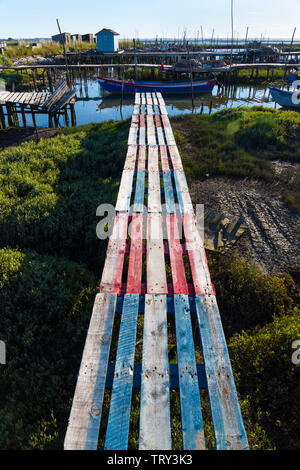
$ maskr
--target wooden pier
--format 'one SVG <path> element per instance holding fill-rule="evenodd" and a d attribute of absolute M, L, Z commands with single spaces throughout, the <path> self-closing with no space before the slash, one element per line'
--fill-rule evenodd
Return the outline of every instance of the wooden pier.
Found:
<path fill-rule="evenodd" d="M 205 389 L 208 393 L 216 446 L 217 450 L 249 449 L 214 289 L 210 276 L 203 243 L 199 233 L 183 167 L 162 96 L 158 93 L 136 94 L 128 142 L 128 149 L 115 208 L 116 212 L 100 285 L 100 291 L 96 297 L 88 331 L 64 444 L 65 449 L 97 449 L 105 389 L 112 389 L 104 448 L 108 450 L 128 449 L 128 442 L 133 388 L 140 391 L 139 450 L 172 449 L 170 389 L 179 389 L 181 416 L 183 450 L 201 450 L 206 448 L 201 405 L 200 390 Z M 177 352 L 177 364 L 169 364 L 168 349 L 168 316 L 172 316 L 175 321 Z M 138 317 L 144 321 L 142 364 L 135 363 L 135 355 Z M 203 363 L 196 364 L 192 317 L 198 326 Z M 122 315 L 118 339 L 112 335 L 117 315 Z M 112 340 L 117 346 L 115 362 L 110 363 L 109 358 Z M 169 262 L 173 282 L 168 283 L 166 267 Z M 187 282 L 187 263 L 192 276 L 192 284 Z M 130 242 L 128 235 L 130 226 Z"/>
<path fill-rule="evenodd" d="M 0 128 L 4 129 L 8 126 L 15 127 L 19 127 L 19 119 L 18 115 L 21 115 L 23 127 L 27 127 L 26 115 L 31 114 L 34 127 L 37 127 L 36 118 L 36 114 L 47 114 L 49 127 L 58 127 L 58 114 L 64 114 L 68 124 L 68 119 L 66 116 L 68 106 L 70 110 L 72 125 L 76 125 L 76 120 L 74 107 L 76 92 L 74 89 L 70 89 L 64 80 L 57 88 L 54 93 L 46 92 L 16 92 L 4 91 L 0 92 Z M 7 123 L 5 118 L 7 116 Z"/>

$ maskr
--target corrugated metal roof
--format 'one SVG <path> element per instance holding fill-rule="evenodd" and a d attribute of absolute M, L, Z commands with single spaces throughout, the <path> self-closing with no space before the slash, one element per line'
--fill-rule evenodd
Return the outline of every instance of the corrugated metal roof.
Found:
<path fill-rule="evenodd" d="M 105 28 L 104 28 L 95 34 L 96 36 L 101 33 L 101 32 L 105 30 L 106 31 L 107 31 L 114 35 L 118 35 L 120 34 L 116 32 L 111 29 Z"/>

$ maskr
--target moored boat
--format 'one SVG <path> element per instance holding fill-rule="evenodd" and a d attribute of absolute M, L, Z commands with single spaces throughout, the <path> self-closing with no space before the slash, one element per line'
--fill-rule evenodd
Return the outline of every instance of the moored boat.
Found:
<path fill-rule="evenodd" d="M 300 76 L 298 76 L 296 72 L 292 71 L 289 71 L 289 75 L 288 75 L 290 83 L 292 84 L 293 83 L 297 80 L 300 80 Z"/>
<path fill-rule="evenodd" d="M 201 80 L 194 80 L 192 85 L 190 80 L 188 81 L 150 82 L 143 82 L 131 80 L 121 81 L 123 80 L 110 79 L 101 77 L 97 77 L 97 79 L 103 89 L 111 93 L 116 93 L 133 94 L 136 92 L 159 92 L 163 94 L 180 94 L 191 93 L 192 89 L 194 93 L 207 93 L 212 91 L 217 82 L 216 78 Z"/>
<path fill-rule="evenodd" d="M 278 88 L 274 87 L 269 87 L 270 92 L 272 97 L 275 102 L 281 106 L 285 107 L 292 108 L 300 109 L 300 94 L 299 90 L 289 91 L 282 90 Z"/>

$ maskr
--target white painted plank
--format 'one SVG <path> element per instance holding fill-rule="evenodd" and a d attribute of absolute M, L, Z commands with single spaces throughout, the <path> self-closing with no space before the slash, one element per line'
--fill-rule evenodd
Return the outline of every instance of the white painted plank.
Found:
<path fill-rule="evenodd" d="M 149 213 L 147 217 L 147 292 L 153 294 L 165 294 L 168 292 L 167 285 L 165 264 L 164 251 L 163 236 L 162 215 L 158 213 Z"/>
<path fill-rule="evenodd" d="M 145 299 L 143 348 L 141 391 L 140 428 L 139 445 L 139 450 L 167 450 L 171 448 L 170 412 L 169 381 L 168 349 L 167 326 L 167 312 L 166 295 L 150 295 L 146 294 Z"/>

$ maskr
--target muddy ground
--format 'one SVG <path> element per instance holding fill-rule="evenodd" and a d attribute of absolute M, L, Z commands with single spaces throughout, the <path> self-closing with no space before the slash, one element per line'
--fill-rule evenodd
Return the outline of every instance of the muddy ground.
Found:
<path fill-rule="evenodd" d="M 278 184 L 270 184 L 247 179 L 241 180 L 219 177 L 217 178 L 209 178 L 204 181 L 193 183 L 190 187 L 191 196 L 194 204 L 205 203 L 205 210 L 215 210 L 223 214 L 230 219 L 234 217 L 243 216 L 247 229 L 238 245 L 241 255 L 248 255 L 265 271 L 275 271 L 282 272 L 286 270 L 297 270 L 300 266 L 300 216 L 292 212 L 280 198 Z"/>
<path fill-rule="evenodd" d="M 10 128 L 6 130 L 0 130 L 0 151 L 8 149 L 14 146 L 19 145 L 23 142 L 25 142 L 33 140 L 37 142 L 42 138 L 48 138 L 56 135 L 59 131 L 58 129 L 38 128 L 36 129 L 32 127 L 26 128 Z"/>

